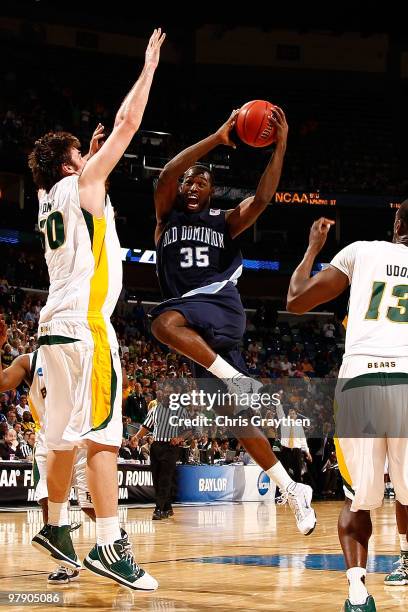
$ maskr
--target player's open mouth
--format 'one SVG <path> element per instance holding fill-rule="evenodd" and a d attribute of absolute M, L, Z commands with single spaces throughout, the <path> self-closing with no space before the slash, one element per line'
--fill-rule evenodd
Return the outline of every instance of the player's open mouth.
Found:
<path fill-rule="evenodd" d="M 193 209 L 197 208 L 199 204 L 199 200 L 197 196 L 188 196 L 187 199 L 187 204 L 188 208 L 192 208 Z"/>

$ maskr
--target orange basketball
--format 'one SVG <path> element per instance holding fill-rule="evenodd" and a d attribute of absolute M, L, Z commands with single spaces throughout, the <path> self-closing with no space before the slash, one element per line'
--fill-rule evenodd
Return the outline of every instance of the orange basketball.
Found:
<path fill-rule="evenodd" d="M 236 118 L 235 129 L 240 139 L 245 143 L 253 147 L 264 147 L 273 143 L 276 139 L 276 129 L 269 117 L 274 109 L 274 105 L 267 101 L 259 100 L 253 100 L 243 105 L 240 110 Z"/>

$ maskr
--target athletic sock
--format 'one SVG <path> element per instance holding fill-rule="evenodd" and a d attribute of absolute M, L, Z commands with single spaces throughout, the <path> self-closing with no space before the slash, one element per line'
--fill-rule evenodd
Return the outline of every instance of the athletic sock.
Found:
<path fill-rule="evenodd" d="M 117 515 L 113 517 L 101 518 L 96 517 L 96 529 L 97 545 L 104 545 L 113 544 L 117 540 L 122 539 L 119 523 L 119 519 Z"/>
<path fill-rule="evenodd" d="M 368 592 L 362 578 L 365 578 L 366 574 L 366 569 L 361 567 L 354 567 L 347 570 L 346 575 L 349 582 L 349 600 L 352 605 L 359 605 L 364 604 L 368 596 Z"/>
<path fill-rule="evenodd" d="M 215 376 L 222 379 L 227 379 L 237 377 L 242 377 L 243 375 L 226 361 L 219 355 L 217 355 L 215 361 L 206 369 Z"/>
<path fill-rule="evenodd" d="M 286 490 L 288 486 L 294 482 L 285 469 L 279 460 L 277 463 L 267 470 L 266 469 L 266 474 L 273 480 L 282 492 Z"/>
<path fill-rule="evenodd" d="M 401 555 L 403 555 L 403 554 L 408 556 L 408 540 L 406 534 L 399 534 L 400 546 L 401 551 Z"/>
<path fill-rule="evenodd" d="M 58 526 L 69 525 L 68 512 L 68 501 L 63 502 L 61 503 L 57 502 L 53 502 L 49 500 L 48 503 L 48 524 L 54 526 Z"/>

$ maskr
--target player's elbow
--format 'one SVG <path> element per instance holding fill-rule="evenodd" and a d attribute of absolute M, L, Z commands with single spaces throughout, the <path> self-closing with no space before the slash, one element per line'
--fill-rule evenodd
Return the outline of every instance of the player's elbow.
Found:
<path fill-rule="evenodd" d="M 297 297 L 292 295 L 288 295 L 286 305 L 286 310 L 291 313 L 301 315 L 308 311 L 307 310 L 302 303 L 302 301 Z"/>
<path fill-rule="evenodd" d="M 122 131 L 124 129 L 133 134 L 137 132 L 140 126 L 141 121 L 141 117 L 134 115 L 136 114 L 126 113 L 122 116 L 116 118 L 115 123 L 115 127 L 121 127 Z"/>

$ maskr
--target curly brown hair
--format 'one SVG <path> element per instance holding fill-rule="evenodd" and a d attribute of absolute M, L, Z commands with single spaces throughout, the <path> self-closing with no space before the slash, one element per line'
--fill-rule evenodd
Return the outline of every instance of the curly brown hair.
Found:
<path fill-rule="evenodd" d="M 34 148 L 28 156 L 28 163 L 33 175 L 33 179 L 37 189 L 44 189 L 48 192 L 53 186 L 57 182 L 63 178 L 62 171 L 62 164 L 71 162 L 71 149 L 76 148 L 80 149 L 80 142 L 73 134 L 66 132 L 49 132 L 35 142 Z"/>
<path fill-rule="evenodd" d="M 404 225 L 406 229 L 407 232 L 408 230 L 408 198 L 401 203 L 401 204 L 398 210 L 397 211 L 397 218 L 401 220 Z"/>

